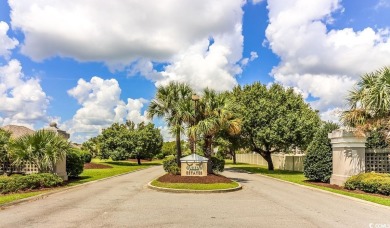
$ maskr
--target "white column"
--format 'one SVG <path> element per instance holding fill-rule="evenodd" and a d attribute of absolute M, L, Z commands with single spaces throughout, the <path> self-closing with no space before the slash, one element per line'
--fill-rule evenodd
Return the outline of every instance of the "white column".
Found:
<path fill-rule="evenodd" d="M 328 134 L 329 139 L 331 139 L 332 149 L 332 164 L 333 168 L 332 175 L 330 180 L 330 184 L 334 184 L 336 185 L 343 186 L 346 181 L 349 177 L 360 173 L 365 172 L 365 148 L 366 138 L 357 136 L 353 132 L 344 130 L 342 129 L 338 129 Z"/>

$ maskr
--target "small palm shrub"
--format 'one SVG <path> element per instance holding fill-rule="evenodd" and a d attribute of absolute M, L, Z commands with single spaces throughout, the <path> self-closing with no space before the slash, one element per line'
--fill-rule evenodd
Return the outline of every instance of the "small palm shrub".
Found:
<path fill-rule="evenodd" d="M 80 151 L 76 149 L 73 149 L 69 151 L 66 156 L 66 167 L 67 175 L 70 177 L 77 177 L 83 172 L 84 164 L 84 158 Z"/>
<path fill-rule="evenodd" d="M 176 159 L 174 156 L 167 156 L 163 161 L 163 169 L 168 173 L 175 175 L 179 175 L 181 171 L 177 164 Z"/>
<path fill-rule="evenodd" d="M 224 171 L 225 161 L 224 159 L 216 157 L 211 157 L 211 164 L 213 173 L 217 173 L 222 172 Z"/>
<path fill-rule="evenodd" d="M 309 145 L 307 151 L 306 157 L 304 161 L 304 175 L 310 180 L 314 181 L 329 182 L 332 171 L 332 147 L 329 139 L 328 138 L 328 134 L 339 127 L 336 124 L 327 122 L 321 126 L 315 134 L 313 140 Z"/>
<path fill-rule="evenodd" d="M 14 175 L 7 177 L 6 176 L 0 177 L 0 192 L 3 194 L 29 190 L 42 188 L 49 187 L 53 187 L 58 186 L 62 184 L 63 180 L 55 174 L 47 173 L 38 173 L 40 174 L 18 175 Z"/>
<path fill-rule="evenodd" d="M 377 173 L 371 172 L 373 173 L 364 173 L 353 176 L 348 179 L 345 184 L 345 188 L 352 190 L 354 190 L 358 189 L 366 192 L 373 193 L 377 193 L 385 195 L 390 195 L 390 174 L 385 174 Z"/>

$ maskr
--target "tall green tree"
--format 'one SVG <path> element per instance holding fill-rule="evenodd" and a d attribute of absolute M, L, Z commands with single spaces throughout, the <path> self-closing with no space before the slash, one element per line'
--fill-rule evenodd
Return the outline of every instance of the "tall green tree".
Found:
<path fill-rule="evenodd" d="M 271 157 L 271 153 L 285 151 L 289 148 L 299 147 L 300 149 L 305 150 L 310 142 L 320 123 L 320 119 L 317 113 L 305 102 L 301 96 L 294 92 L 292 88 L 285 88 L 278 84 L 274 84 L 268 88 L 266 85 L 257 82 L 243 87 L 237 86 L 233 91 L 233 95 L 235 102 L 235 111 L 240 114 L 242 121 L 242 135 L 248 140 L 248 148 L 259 154 L 267 161 L 269 171 L 274 169 Z"/>
<path fill-rule="evenodd" d="M 141 158 L 151 158 L 157 154 L 161 152 L 162 145 L 163 143 L 163 139 L 159 129 L 155 127 L 153 123 L 144 124 L 143 122 L 138 125 L 136 130 L 133 134 L 132 138 L 134 146 L 134 150 L 132 151 L 132 155 L 136 158 L 139 165 L 141 165 Z"/>
<path fill-rule="evenodd" d="M 9 147 L 10 143 L 11 133 L 7 131 L 0 128 L 0 162 L 2 166 L 3 170 L 5 170 L 10 166 L 11 162 L 10 154 L 9 151 Z"/>
<path fill-rule="evenodd" d="M 57 161 L 61 159 L 65 159 L 66 154 L 71 148 L 70 143 L 65 139 L 59 135 L 54 132 L 45 130 L 40 130 L 30 135 L 26 135 L 19 138 L 12 142 L 11 147 L 13 163 L 17 165 L 21 165 L 26 162 L 30 162 L 36 166 L 39 172 L 49 172 L 54 173 Z"/>
<path fill-rule="evenodd" d="M 328 137 L 328 133 L 330 133 L 334 130 L 338 129 L 339 127 L 337 124 L 329 122 L 324 122 L 315 134 L 312 141 L 309 145 L 307 151 L 306 157 L 304 161 L 304 175 L 310 180 L 314 181 L 329 182 L 332 172 L 332 146 L 329 138 Z"/>
<path fill-rule="evenodd" d="M 188 122 L 192 115 L 191 111 L 191 97 L 193 93 L 192 89 L 186 84 L 182 83 L 175 82 L 171 82 L 166 86 L 159 86 L 156 93 L 155 97 L 150 103 L 147 112 L 150 119 L 154 117 L 159 117 L 164 118 L 171 132 L 176 140 L 176 145 L 177 153 L 176 160 L 180 167 L 180 159 L 182 155 L 181 140 L 181 134 L 184 133 L 184 125 L 186 121 Z"/>
<path fill-rule="evenodd" d="M 219 132 L 224 131 L 229 135 L 236 135 L 240 133 L 241 129 L 241 120 L 229 107 L 233 104 L 228 100 L 229 96 L 225 93 L 218 93 L 214 90 L 206 88 L 203 92 L 203 96 L 200 100 L 196 116 L 197 121 L 196 125 L 192 126 L 189 130 L 192 137 L 196 137 L 200 136 L 203 141 L 203 151 L 206 158 L 211 158 L 212 152 L 212 146 L 214 142 L 216 136 Z"/>
<path fill-rule="evenodd" d="M 384 67 L 376 71 L 364 74 L 356 86 L 349 94 L 348 101 L 350 108 L 342 114 L 341 119 L 344 125 L 356 128 L 362 133 L 379 128 L 384 128 L 388 131 L 390 127 L 390 67 Z"/>

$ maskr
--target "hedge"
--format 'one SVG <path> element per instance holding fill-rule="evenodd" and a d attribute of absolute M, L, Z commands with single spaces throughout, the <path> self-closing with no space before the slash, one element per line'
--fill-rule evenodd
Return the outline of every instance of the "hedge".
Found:
<path fill-rule="evenodd" d="M 386 174 L 378 173 L 370 172 L 372 173 L 364 173 L 353 176 L 348 179 L 345 184 L 345 188 L 352 190 L 356 190 L 357 189 L 370 193 L 376 193 L 386 195 L 390 195 L 390 174 Z"/>
<path fill-rule="evenodd" d="M 61 185 L 63 181 L 61 178 L 54 174 L 48 173 L 39 173 L 41 174 L 18 175 L 6 176 L 0 177 L 0 193 L 4 194 L 35 189 L 38 189 L 48 187 L 53 187 Z"/>

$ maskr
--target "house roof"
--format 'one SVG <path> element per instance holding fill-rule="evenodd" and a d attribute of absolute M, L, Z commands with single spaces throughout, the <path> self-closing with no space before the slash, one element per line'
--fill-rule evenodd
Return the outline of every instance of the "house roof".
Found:
<path fill-rule="evenodd" d="M 208 161 L 208 159 L 204 157 L 200 156 L 196 154 L 193 154 L 189 155 L 180 159 L 180 161 L 191 161 L 200 162 L 204 162 Z"/>
<path fill-rule="evenodd" d="M 33 134 L 35 131 L 26 127 L 22 126 L 12 125 L 8 125 L 1 127 L 1 128 L 7 131 L 11 132 L 11 137 L 15 139 L 23 136 Z"/>

